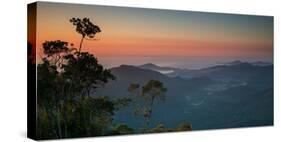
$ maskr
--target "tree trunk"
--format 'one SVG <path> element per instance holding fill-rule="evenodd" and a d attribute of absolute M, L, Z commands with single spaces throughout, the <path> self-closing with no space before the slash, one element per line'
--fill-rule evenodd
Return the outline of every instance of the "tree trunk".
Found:
<path fill-rule="evenodd" d="M 67 128 L 68 130 L 67 125 L 67 120 L 64 125 L 65 126 L 64 130 L 65 128 L 65 133 L 64 137 L 67 138 L 68 137 Z"/>
<path fill-rule="evenodd" d="M 80 42 L 80 46 L 78 52 L 80 54 L 82 46 L 83 40 L 84 40 L 84 36 L 83 35 Z"/>
<path fill-rule="evenodd" d="M 155 97 L 153 96 L 150 103 L 150 107 L 149 110 L 150 108 L 148 116 L 145 118 L 146 123 L 145 121 L 144 131 L 145 133 L 148 129 L 149 131 L 149 125 L 152 113 L 153 104 L 155 99 Z"/>
<path fill-rule="evenodd" d="M 59 138 L 62 138 L 62 132 L 60 120 L 60 111 L 58 106 L 57 115 L 57 125 L 59 133 Z"/>

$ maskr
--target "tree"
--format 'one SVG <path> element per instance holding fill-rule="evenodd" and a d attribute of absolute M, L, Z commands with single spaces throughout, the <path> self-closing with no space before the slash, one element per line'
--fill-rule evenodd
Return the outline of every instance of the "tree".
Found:
<path fill-rule="evenodd" d="M 74 54 L 70 54 L 64 57 L 65 61 L 65 64 L 61 66 L 63 71 L 62 73 L 63 77 L 71 83 L 71 86 L 76 88 L 76 92 L 80 92 L 78 93 L 82 96 L 81 97 L 89 96 L 92 90 L 97 89 L 95 88 L 101 87 L 110 80 L 114 80 L 115 78 L 108 69 L 104 69 L 102 65 L 98 63 L 98 60 L 93 55 L 86 52 L 82 52 L 82 53 L 75 52 Z"/>
<path fill-rule="evenodd" d="M 180 124 L 175 128 L 168 128 L 162 123 L 159 124 L 155 127 L 150 129 L 149 126 L 152 115 L 153 109 L 153 107 L 156 101 L 164 101 L 165 99 L 165 93 L 167 92 L 167 88 L 165 87 L 163 83 L 157 80 L 149 80 L 146 84 L 141 87 L 139 84 L 135 83 L 131 83 L 128 88 L 127 90 L 131 93 L 135 95 L 134 103 L 136 107 L 134 114 L 137 116 L 141 116 L 144 118 L 143 131 L 145 133 L 153 133 L 166 132 L 185 131 L 189 131 L 192 129 L 190 124 L 186 122 L 184 122 Z"/>
<path fill-rule="evenodd" d="M 126 125 L 127 124 L 121 123 L 123 124 L 119 124 L 113 128 L 109 134 L 112 135 L 119 135 L 124 134 L 122 135 L 127 134 L 133 134 L 134 132 L 134 130 Z"/>
<path fill-rule="evenodd" d="M 101 29 L 96 25 L 91 22 L 89 18 L 82 18 L 84 19 L 76 18 L 71 18 L 70 21 L 75 27 L 76 25 L 76 32 L 80 34 L 81 35 L 81 39 L 79 48 L 78 53 L 82 52 L 81 51 L 82 45 L 84 38 L 88 37 L 89 38 L 94 38 L 97 33 L 101 32 Z"/>
<path fill-rule="evenodd" d="M 110 80 L 115 80 L 115 76 L 109 70 L 104 68 L 93 55 L 87 52 L 80 52 L 82 46 L 83 38 L 88 37 L 93 38 L 96 33 L 100 31 L 99 27 L 93 25 L 87 17 L 82 20 L 78 18 L 74 18 L 70 20 L 76 26 L 76 31 L 82 35 L 82 40 L 78 51 L 73 47 L 74 45 L 67 42 L 59 40 L 51 41 L 45 41 L 42 45 L 43 50 L 42 63 L 39 63 L 37 67 L 37 76 L 38 90 L 37 94 L 38 106 L 37 105 L 38 113 L 38 123 L 37 127 L 38 131 L 37 136 L 42 139 L 51 138 L 62 138 L 88 136 L 105 135 L 110 131 L 113 118 L 115 112 L 129 104 L 131 100 L 128 98 L 117 98 L 113 99 L 106 96 L 101 96 L 95 95 L 96 89 L 102 87 Z"/>
<path fill-rule="evenodd" d="M 161 123 L 159 124 L 155 127 L 149 130 L 148 131 L 148 132 L 153 133 L 168 132 L 172 132 L 187 131 L 191 131 L 192 129 L 190 124 L 186 122 L 182 122 L 182 123 L 177 126 L 178 127 L 172 128 L 168 128 L 163 124 Z"/>
<path fill-rule="evenodd" d="M 114 112 L 127 105 L 130 103 L 130 99 L 125 97 L 121 98 L 111 99 L 105 96 L 95 96 L 94 93 L 96 88 L 102 87 L 110 80 L 114 80 L 115 76 L 111 74 L 110 70 L 104 68 L 92 54 L 85 52 L 78 53 L 77 51 L 68 46 L 68 42 L 57 40 L 55 41 L 47 41 L 42 44 L 44 56 L 42 58 L 42 63 L 38 65 L 38 97 L 38 132 L 39 130 L 38 136 L 42 138 L 58 138 L 75 137 L 99 135 L 106 135 L 112 122 Z"/>
<path fill-rule="evenodd" d="M 178 127 L 174 130 L 177 131 L 191 131 L 192 129 L 192 128 L 191 124 L 190 124 L 186 122 L 182 122 L 182 123 L 178 125 Z"/>
<path fill-rule="evenodd" d="M 38 64 L 37 71 L 37 95 L 38 107 L 37 105 L 38 111 L 38 134 L 40 138 L 56 137 L 60 138 L 64 136 L 62 136 L 62 124 L 61 111 L 62 107 L 61 103 L 63 99 L 64 94 L 60 91 L 62 86 L 61 82 L 63 81 L 60 75 L 60 66 L 58 62 L 60 61 L 60 54 L 65 53 L 68 49 L 67 42 L 57 41 L 47 41 L 43 43 L 43 51 L 44 55 L 42 58 L 42 63 Z"/>
<path fill-rule="evenodd" d="M 144 132 L 148 130 L 149 124 L 152 114 L 153 108 L 155 101 L 164 101 L 165 99 L 165 92 L 168 90 L 164 87 L 163 83 L 157 80 L 149 80 L 141 89 L 139 92 L 140 86 L 141 85 L 134 83 L 130 84 L 128 88 L 128 91 L 134 94 L 136 94 L 136 97 L 139 97 L 144 101 L 139 104 L 135 111 L 135 115 L 140 115 L 144 118 L 145 122 L 144 123 L 143 130 Z"/>
<path fill-rule="evenodd" d="M 61 67 L 63 59 L 64 56 L 67 55 L 77 49 L 71 47 L 74 44 L 70 44 L 71 46 L 69 46 L 69 44 L 68 42 L 59 40 L 54 40 L 56 41 L 46 41 L 42 44 L 44 56 L 42 57 L 44 61 L 49 61 L 49 65 L 50 64 L 54 66 L 59 70 Z"/>
<path fill-rule="evenodd" d="M 157 133 L 170 131 L 163 125 L 165 124 L 158 124 L 156 127 L 149 130 L 150 133 Z"/>

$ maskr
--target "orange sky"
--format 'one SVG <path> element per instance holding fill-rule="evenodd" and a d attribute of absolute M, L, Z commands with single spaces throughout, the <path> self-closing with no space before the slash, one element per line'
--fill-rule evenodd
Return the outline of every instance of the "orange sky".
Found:
<path fill-rule="evenodd" d="M 40 48 L 43 42 L 47 40 L 62 40 L 70 42 L 77 46 L 79 46 L 80 36 L 69 21 L 70 17 L 88 17 L 97 25 L 101 28 L 102 32 L 96 35 L 99 40 L 93 41 L 84 40 L 83 51 L 87 51 L 93 53 L 99 58 L 114 56 L 122 57 L 123 56 L 147 56 L 156 57 L 187 56 L 224 57 L 251 57 L 272 60 L 273 52 L 273 17 L 218 14 L 208 13 L 172 11 L 110 7 L 47 3 L 39 3 L 37 14 L 37 48 Z"/>

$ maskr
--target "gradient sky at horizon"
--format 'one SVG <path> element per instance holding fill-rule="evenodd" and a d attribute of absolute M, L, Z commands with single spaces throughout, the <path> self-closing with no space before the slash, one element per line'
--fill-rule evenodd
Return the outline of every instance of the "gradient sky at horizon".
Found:
<path fill-rule="evenodd" d="M 116 66 L 120 64 L 131 64 L 135 65 L 150 62 L 162 65 L 167 65 L 192 68 L 201 67 L 212 63 L 233 60 L 241 60 L 254 61 L 259 60 L 273 62 L 273 17 L 262 16 L 239 15 L 182 11 L 161 10 L 137 8 L 85 5 L 39 2 L 37 12 L 37 47 L 41 48 L 42 43 L 47 40 L 62 40 L 70 42 L 77 46 L 81 38 L 79 34 L 75 32 L 74 26 L 68 20 L 73 17 L 87 17 L 101 28 L 102 32 L 96 35 L 98 41 L 89 41 L 85 40 L 83 46 L 83 51 L 87 51 L 94 54 L 102 63 L 109 67 Z"/>

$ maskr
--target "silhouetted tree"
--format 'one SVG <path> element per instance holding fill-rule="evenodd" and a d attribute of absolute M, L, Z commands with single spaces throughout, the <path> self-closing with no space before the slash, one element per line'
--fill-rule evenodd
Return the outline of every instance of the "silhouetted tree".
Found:
<path fill-rule="evenodd" d="M 91 22 L 89 18 L 82 18 L 84 19 L 76 18 L 71 18 L 70 21 L 75 27 L 76 25 L 76 33 L 77 31 L 80 35 L 81 33 L 81 39 L 79 48 L 78 53 L 82 52 L 81 51 L 82 45 L 84 38 L 88 37 L 89 38 L 94 38 L 97 33 L 101 32 L 101 30 L 98 26 Z"/>
<path fill-rule="evenodd" d="M 106 96 L 99 96 L 94 94 L 95 90 L 100 87 L 102 87 L 110 80 L 114 80 L 115 76 L 109 70 L 104 68 L 93 55 L 87 52 L 80 52 L 82 45 L 83 39 L 82 40 L 78 51 L 72 46 L 74 45 L 61 40 L 49 41 L 45 41 L 42 45 L 44 54 L 41 63 L 38 64 L 37 69 L 37 74 L 38 93 L 37 91 L 38 109 L 38 126 L 37 124 L 38 131 L 37 136 L 42 139 L 51 138 L 62 138 L 88 136 L 103 135 L 107 135 L 110 131 L 114 113 L 123 107 L 128 105 L 132 101 L 128 98 L 116 98 L 112 99 Z M 70 20 L 76 26 L 76 31 L 82 35 L 82 38 L 86 37 L 93 38 L 96 32 L 100 32 L 100 28 L 92 24 L 88 18 L 84 18 L 81 20 L 78 18 L 74 18 Z M 124 129 L 123 125 L 120 129 Z"/>
<path fill-rule="evenodd" d="M 64 57 L 65 61 L 65 65 L 62 65 L 62 71 L 63 69 L 62 75 L 68 80 L 75 84 L 77 91 L 80 92 L 82 91 L 82 94 L 79 94 L 83 97 L 87 95 L 88 96 L 89 96 L 91 92 L 90 91 L 102 86 L 110 80 L 114 80 L 115 78 L 108 69 L 104 69 L 102 65 L 98 63 L 98 60 L 93 55 L 86 52 L 82 52 L 82 53 L 75 52 Z"/>

